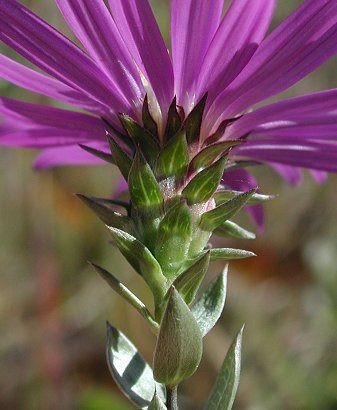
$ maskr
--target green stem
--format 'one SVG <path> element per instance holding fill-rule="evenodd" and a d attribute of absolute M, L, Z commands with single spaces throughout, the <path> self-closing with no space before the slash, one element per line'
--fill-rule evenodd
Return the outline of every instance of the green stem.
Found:
<path fill-rule="evenodd" d="M 178 386 L 171 387 L 167 386 L 166 387 L 167 396 L 166 405 L 168 410 L 178 410 L 178 406 L 177 393 Z"/>

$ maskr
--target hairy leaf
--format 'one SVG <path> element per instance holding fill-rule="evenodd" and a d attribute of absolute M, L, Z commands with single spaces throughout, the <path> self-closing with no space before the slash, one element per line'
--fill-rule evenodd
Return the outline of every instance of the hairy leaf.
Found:
<path fill-rule="evenodd" d="M 221 225 L 227 220 L 236 214 L 247 202 L 250 198 L 256 191 L 256 188 L 246 192 L 238 195 L 221 205 L 210 211 L 209 211 L 202 215 L 201 222 L 201 228 L 208 231 L 212 231 L 216 228 Z"/>
<path fill-rule="evenodd" d="M 163 271 L 166 276 L 171 276 L 175 274 L 185 260 L 190 244 L 192 232 L 192 216 L 189 208 L 185 202 L 181 202 L 169 209 L 169 210 L 159 224 L 155 250 L 155 255 L 157 259 L 162 267 Z"/>
<path fill-rule="evenodd" d="M 203 280 L 208 269 L 209 264 L 210 260 L 210 251 L 208 251 L 191 266 L 186 270 L 175 280 L 174 285 L 179 292 L 182 296 L 186 303 L 189 304 L 193 301 L 200 286 Z"/>
<path fill-rule="evenodd" d="M 211 261 L 220 260 L 239 259 L 251 257 L 256 256 L 256 254 L 252 252 L 240 249 L 230 248 L 214 248 L 210 250 L 210 253 Z"/>
<path fill-rule="evenodd" d="M 226 221 L 221 225 L 215 229 L 214 234 L 218 235 L 219 236 L 228 236 L 240 239 L 255 239 L 256 237 L 255 233 L 249 231 L 243 228 L 235 223 L 231 221 Z"/>
<path fill-rule="evenodd" d="M 141 152 L 137 150 L 136 154 L 131 167 L 128 180 L 130 194 L 133 204 L 137 207 L 143 209 L 148 209 L 157 208 L 162 205 L 163 199 L 160 188 L 152 171 Z"/>
<path fill-rule="evenodd" d="M 196 175 L 187 185 L 182 192 L 182 195 L 187 199 L 190 204 L 201 203 L 206 201 L 210 199 L 218 187 L 223 174 L 224 169 L 226 160 L 225 158 L 221 158 L 216 162 L 203 170 Z"/>
<path fill-rule="evenodd" d="M 125 180 L 128 180 L 128 177 L 132 163 L 131 159 L 121 148 L 114 140 L 111 136 L 108 135 L 107 137 L 110 148 L 114 161 L 118 167 Z"/>
<path fill-rule="evenodd" d="M 106 270 L 99 266 L 93 263 L 91 264 L 97 272 L 109 285 L 114 291 L 122 297 L 129 303 L 143 316 L 150 326 L 153 331 L 157 333 L 159 326 L 157 322 L 156 323 L 151 314 L 141 300 L 140 300 L 122 283 L 112 274 Z"/>
<path fill-rule="evenodd" d="M 185 131 L 180 131 L 172 138 L 168 142 L 162 150 L 159 155 L 156 164 L 156 171 L 157 175 L 166 177 L 173 176 L 180 177 L 186 172 L 188 165 L 189 161 L 189 157 Z"/>
<path fill-rule="evenodd" d="M 165 401 L 165 387 L 155 382 L 152 370 L 140 355 L 135 347 L 122 332 L 107 323 L 107 337 L 106 356 L 109 369 L 115 381 L 123 393 L 134 403 L 139 407 L 143 409 L 147 409 L 152 399 L 155 392 Z"/>
<path fill-rule="evenodd" d="M 186 131 L 187 140 L 190 144 L 194 142 L 199 138 L 202 120 L 205 107 L 208 95 L 207 92 L 202 98 L 196 105 L 187 117 L 184 122 L 184 127 Z"/>
<path fill-rule="evenodd" d="M 120 229 L 125 230 L 129 232 L 132 228 L 133 224 L 132 220 L 128 217 L 114 211 L 108 207 L 102 204 L 102 202 L 93 197 L 86 196 L 82 194 L 77 194 L 78 197 L 98 216 L 106 225 Z"/>
<path fill-rule="evenodd" d="M 198 326 L 190 310 L 178 292 L 172 287 L 170 291 L 168 302 L 161 324 L 156 346 L 154 357 L 154 376 L 157 381 L 170 386 L 176 386 L 182 381 L 190 377 L 196 370 L 199 365 L 202 354 L 202 337 Z"/>
<path fill-rule="evenodd" d="M 215 383 L 204 408 L 204 410 L 231 410 L 233 405 L 239 382 L 241 362 L 241 349 L 243 328 L 242 328 L 233 342 L 228 351 Z"/>
<path fill-rule="evenodd" d="M 242 144 L 244 142 L 241 140 L 229 140 L 210 145 L 205 148 L 196 155 L 191 162 L 191 167 L 196 170 L 203 168 L 209 165 L 221 155 L 228 151 L 232 147 Z"/>
<path fill-rule="evenodd" d="M 149 250 L 139 241 L 131 235 L 121 230 L 110 227 L 108 227 L 119 249 L 131 265 L 138 273 L 142 275 L 154 294 L 155 297 L 159 298 L 163 297 L 166 289 L 166 279 L 163 275 L 160 265 Z"/>
<path fill-rule="evenodd" d="M 214 326 L 220 317 L 224 307 L 225 303 L 226 296 L 227 278 L 228 266 L 226 266 L 222 273 L 212 282 L 210 283 L 201 297 L 191 308 L 192 313 L 199 326 L 202 336 L 205 336 Z"/>

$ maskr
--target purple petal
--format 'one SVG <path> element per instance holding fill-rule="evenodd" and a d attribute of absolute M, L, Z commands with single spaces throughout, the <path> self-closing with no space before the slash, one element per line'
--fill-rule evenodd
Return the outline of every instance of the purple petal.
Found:
<path fill-rule="evenodd" d="M 74 33 L 95 60 L 97 64 L 109 77 L 120 94 L 124 96 L 127 101 L 135 101 L 140 100 L 142 96 L 140 78 L 135 65 L 121 37 L 114 21 L 107 8 L 102 0 L 55 0 L 64 18 Z"/>
<path fill-rule="evenodd" d="M 204 0 L 171 0 L 171 36 L 172 56 L 177 98 L 180 105 L 184 106 L 186 113 L 190 111 L 195 99 L 193 88 L 197 79 L 197 76 L 200 71 L 201 64 L 220 22 L 224 0 L 218 0 L 206 1 Z"/>
<path fill-rule="evenodd" d="M 291 185 L 297 185 L 301 182 L 302 178 L 302 171 L 300 168 L 276 163 L 271 163 L 270 161 L 269 165 L 285 180 Z"/>
<path fill-rule="evenodd" d="M 215 101 L 211 115 L 216 119 L 220 116 L 219 121 L 224 118 L 230 118 L 244 110 L 248 107 L 276 94 L 286 89 L 310 73 L 337 52 L 337 9 L 335 0 L 307 0 L 289 17 L 272 32 L 261 44 L 248 64 L 239 75 Z"/>
<path fill-rule="evenodd" d="M 222 181 L 225 185 L 234 190 L 244 192 L 257 187 L 257 182 L 253 176 L 246 170 L 241 168 L 242 169 L 229 170 L 225 172 Z M 252 218 L 256 223 L 261 232 L 264 228 L 264 215 L 263 206 L 259 204 L 260 205 L 253 205 L 245 206 L 245 210 Z"/>
<path fill-rule="evenodd" d="M 105 162 L 95 156 L 90 154 L 77 145 L 72 145 L 70 146 L 46 149 L 41 152 L 36 158 L 34 164 L 35 169 L 44 169 L 53 167 L 57 166 L 72 165 L 87 165 L 104 164 Z M 86 144 L 96 149 L 101 150 L 105 150 L 108 154 L 108 150 L 107 145 L 95 143 L 90 144 Z"/>
<path fill-rule="evenodd" d="M 18 86 L 26 89 L 49 97 L 58 100 L 63 101 L 67 103 L 90 111 L 97 112 L 99 107 L 98 104 L 94 102 L 81 93 L 55 79 L 48 77 L 33 70 L 21 64 L 16 62 L 5 56 L 0 54 L 0 76 L 6 80 L 9 81 Z"/>
<path fill-rule="evenodd" d="M 105 137 L 105 127 L 103 122 L 99 119 L 95 117 L 81 113 L 61 109 L 57 108 L 44 106 L 36 104 L 19 101 L 3 97 L 0 97 L 0 114 L 19 123 L 26 124 L 31 127 L 38 125 L 48 127 L 52 127 L 62 129 L 67 129 L 79 131 L 84 131 L 101 137 Z"/>
<path fill-rule="evenodd" d="M 107 112 L 122 110 L 126 112 L 131 108 L 126 107 L 121 97 L 106 76 L 82 50 L 56 30 L 15 0 L 0 2 L 0 39 L 9 46 L 45 71 L 71 87 L 82 92 L 98 103 L 102 104 Z"/>
<path fill-rule="evenodd" d="M 322 184 L 323 183 L 327 180 L 328 174 L 326 172 L 314 170 L 309 170 L 310 175 L 311 175 L 318 184 Z"/>
<path fill-rule="evenodd" d="M 264 162 L 270 162 L 324 171 L 331 172 L 337 172 L 337 143 L 330 141 L 318 141 L 296 140 L 292 139 L 286 140 L 279 140 L 269 139 L 267 140 L 248 140 L 244 146 L 239 146 L 232 151 L 233 154 L 250 158 Z"/>
<path fill-rule="evenodd" d="M 30 128 L 28 129 L 22 129 L 4 133 L 6 134 L 0 133 L 0 145 L 4 146 L 15 147 L 39 148 L 56 147 L 74 144 L 85 143 L 88 141 L 92 142 L 93 137 L 92 133 L 84 130 L 69 129 L 45 128 Z M 98 135 L 96 139 L 100 139 Z"/>
<path fill-rule="evenodd" d="M 116 187 L 114 191 L 114 197 L 118 197 L 119 194 L 123 192 L 128 190 L 128 184 L 126 180 L 122 177 L 121 176 Z"/>
<path fill-rule="evenodd" d="M 209 99 L 221 92 L 241 71 L 249 61 L 264 37 L 267 30 L 270 24 L 275 6 L 275 0 L 234 0 L 222 21 L 219 28 L 216 33 L 205 57 L 203 62 L 198 80 L 197 95 L 198 100 L 207 90 L 209 94 Z"/>
<path fill-rule="evenodd" d="M 151 85 L 152 88 L 163 111 L 166 111 L 173 98 L 173 73 L 172 66 L 167 49 L 151 9 L 147 0 L 109 0 L 110 8 L 116 24 L 126 45 L 138 66 Z"/>
<path fill-rule="evenodd" d="M 226 138 L 230 139 L 234 139 L 251 132 L 273 136 L 297 137 L 306 138 L 336 138 L 337 134 L 337 89 L 328 90 L 286 100 L 263 107 L 245 115 L 230 126 L 226 134 Z"/>

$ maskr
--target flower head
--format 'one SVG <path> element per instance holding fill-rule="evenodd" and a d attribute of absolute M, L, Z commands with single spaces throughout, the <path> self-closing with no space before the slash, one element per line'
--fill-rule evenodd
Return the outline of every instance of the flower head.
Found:
<path fill-rule="evenodd" d="M 84 51 L 21 4 L 15 0 L 0 1 L 0 39 L 44 72 L 43 74 L 0 55 L 0 75 L 7 80 L 31 91 L 45 95 L 81 109 L 87 113 L 48 107 L 4 98 L 0 99 L 0 112 L 2 116 L 0 144 L 43 149 L 35 162 L 38 168 L 67 164 L 100 162 L 100 159 L 83 150 L 79 143 L 100 151 L 107 151 L 106 132 L 114 134 L 120 145 L 128 151 L 121 121 L 121 114 L 144 126 L 144 97 L 153 128 L 149 131 L 160 146 L 164 146 L 169 122 L 178 118 L 178 129 L 201 100 L 202 109 L 197 137 L 189 154 L 196 157 L 205 147 L 224 141 L 238 140 L 246 142 L 232 147 L 229 154 L 230 164 L 242 165 L 246 160 L 269 164 L 288 180 L 294 182 L 299 178 L 299 167 L 309 168 L 318 180 L 324 179 L 324 172 L 337 172 L 337 88 L 282 101 L 250 111 L 251 107 L 285 90 L 314 70 L 337 51 L 337 6 L 335 0 L 307 0 L 270 34 L 266 36 L 277 0 L 233 0 L 223 18 L 224 0 L 171 0 L 171 53 L 167 49 L 147 0 L 109 0 L 109 9 L 102 0 L 55 0 L 60 11 L 74 34 L 84 47 Z M 255 183 L 243 170 L 241 174 L 247 186 Z"/>

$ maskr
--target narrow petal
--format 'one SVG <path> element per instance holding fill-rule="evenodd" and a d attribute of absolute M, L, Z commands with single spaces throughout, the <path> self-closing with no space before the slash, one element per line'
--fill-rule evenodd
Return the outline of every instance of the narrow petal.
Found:
<path fill-rule="evenodd" d="M 233 154 L 237 156 L 250 158 L 264 162 L 271 162 L 323 171 L 332 172 L 337 172 L 337 143 L 330 141 L 311 141 L 303 140 L 297 141 L 292 139 L 286 140 L 280 140 L 270 139 L 268 140 L 250 140 L 243 146 L 238 147 L 233 150 Z"/>
<path fill-rule="evenodd" d="M 12 121 L 16 121 L 20 124 L 24 124 L 31 127 L 42 126 L 80 131 L 84 131 L 105 136 L 105 127 L 103 121 L 95 117 L 81 113 L 66 110 L 57 108 L 44 106 L 36 104 L 19 101 L 3 97 L 0 97 L 0 114 L 8 118 Z"/>
<path fill-rule="evenodd" d="M 301 168 L 282 164 L 269 162 L 268 164 L 285 180 L 291 185 L 297 185 L 301 182 L 302 178 L 302 172 Z M 322 171 L 318 171 L 316 172 L 320 172 Z"/>
<path fill-rule="evenodd" d="M 297 10 L 273 31 L 261 44 L 248 64 L 239 75 L 215 101 L 210 115 L 220 121 L 224 118 L 230 118 L 240 113 L 247 108 L 286 89 L 310 73 L 337 52 L 337 5 L 335 0 L 306 0 Z"/>
<path fill-rule="evenodd" d="M 3 136 L 0 132 L 0 146 L 16 147 L 37 148 L 58 147 L 66 145 L 77 144 L 81 143 L 92 142 L 93 137 L 93 133 L 85 130 L 54 128 L 31 128 L 27 129 L 22 129 L 5 133 Z M 104 141 L 104 135 L 96 135 L 97 139 Z"/>
<path fill-rule="evenodd" d="M 0 2 L 0 39 L 9 46 L 33 63 L 45 71 L 66 84 L 78 90 L 104 106 L 108 113 L 112 110 L 117 112 L 121 110 L 126 112 L 130 109 L 106 76 L 95 64 L 90 58 L 73 43 L 29 10 L 15 0 Z"/>
<path fill-rule="evenodd" d="M 337 138 L 337 89 L 328 90 L 286 100 L 260 108 L 245 115 L 230 126 L 226 134 L 226 138 L 230 139 L 237 138 L 248 133 L 256 133 L 264 135 L 309 138 Z"/>
<path fill-rule="evenodd" d="M 173 90 L 174 86 L 172 65 L 168 53 L 167 49 L 150 6 L 147 0 L 110 0 L 109 2 L 111 11 L 119 31 L 125 43 L 139 68 L 147 79 L 151 86 L 162 110 L 166 111 L 173 98 Z"/>
<path fill-rule="evenodd" d="M 75 106 L 94 112 L 99 112 L 99 105 L 78 91 L 77 91 L 55 79 L 37 72 L 5 56 L 0 54 L 0 77 L 18 86 L 26 89 Z"/>
<path fill-rule="evenodd" d="M 49 148 L 42 151 L 35 159 L 34 164 L 35 169 L 43 169 L 50 168 L 58 166 L 73 165 L 89 165 L 104 164 L 104 161 L 95 156 L 90 154 L 77 145 L 70 145 L 70 146 L 54 148 Z M 87 145 L 99 150 L 104 150 L 108 153 L 108 148 L 105 144 L 101 143 L 92 143 Z"/>
<path fill-rule="evenodd" d="M 102 70 L 109 76 L 120 93 L 128 100 L 137 102 L 142 96 L 140 78 L 135 65 L 122 39 L 114 21 L 107 8 L 102 0 L 55 0 L 64 18 L 76 36 L 94 59 Z"/>
<path fill-rule="evenodd" d="M 206 1 L 204 0 L 171 0 L 171 38 L 172 54 L 174 73 L 178 103 L 183 106 L 187 112 L 191 109 L 195 100 L 194 90 L 195 84 L 200 68 L 202 62 L 215 33 L 219 26 L 224 0 L 218 0 Z"/>
<path fill-rule="evenodd" d="M 268 30 L 272 17 L 275 6 L 275 0 L 233 0 L 231 6 L 221 22 L 220 26 L 215 35 L 202 64 L 198 80 L 197 91 L 197 98 L 200 98 L 207 90 L 209 94 L 209 99 L 214 97 L 236 78 L 249 61 Z"/>
<path fill-rule="evenodd" d="M 317 183 L 320 184 L 324 183 L 327 179 L 328 175 L 326 172 L 314 170 L 309 170 L 310 174 Z"/>

